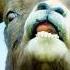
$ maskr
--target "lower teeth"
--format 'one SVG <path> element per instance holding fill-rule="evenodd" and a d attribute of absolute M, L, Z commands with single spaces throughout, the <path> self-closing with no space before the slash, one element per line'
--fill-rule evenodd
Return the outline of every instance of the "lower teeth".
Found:
<path fill-rule="evenodd" d="M 57 34 L 53 34 L 43 31 L 39 32 L 36 34 L 36 37 L 41 38 L 58 38 L 59 40 L 59 36 Z"/>

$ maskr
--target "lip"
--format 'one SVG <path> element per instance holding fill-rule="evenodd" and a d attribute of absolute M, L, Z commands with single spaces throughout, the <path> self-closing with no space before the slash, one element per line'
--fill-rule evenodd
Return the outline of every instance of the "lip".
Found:
<path fill-rule="evenodd" d="M 59 33 L 57 27 L 53 24 L 47 20 L 38 21 L 37 24 L 34 25 L 32 30 L 32 38 L 35 37 L 36 34 L 37 34 L 37 32 L 41 32 L 41 31 L 44 31 L 52 34 L 58 34 L 59 35 Z M 42 26 L 44 27 L 45 26 L 45 28 L 41 29 Z M 50 26 L 51 28 L 49 28 Z M 39 27 L 40 27 L 40 28 Z M 39 29 L 38 28 L 39 28 Z"/>

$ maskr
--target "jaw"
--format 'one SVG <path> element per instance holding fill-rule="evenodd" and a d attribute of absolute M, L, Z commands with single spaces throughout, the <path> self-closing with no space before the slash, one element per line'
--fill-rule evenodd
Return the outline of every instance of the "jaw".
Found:
<path fill-rule="evenodd" d="M 36 36 L 36 37 L 30 40 L 27 45 L 25 49 L 25 51 L 26 51 L 32 56 L 34 56 L 34 58 L 40 61 L 47 61 L 51 62 L 55 60 L 59 60 L 64 57 L 64 56 L 67 52 L 68 51 L 65 44 L 63 44 L 65 43 L 61 41 L 57 35 L 53 35 L 49 33 L 45 32 L 39 32 Z"/>
<path fill-rule="evenodd" d="M 25 59 L 29 59 L 27 60 L 32 61 L 30 63 L 32 67 L 31 66 L 32 70 L 52 70 L 50 69 L 56 70 L 57 67 L 57 70 L 64 70 L 64 62 L 65 64 L 64 60 L 66 53 L 67 55 L 68 49 L 65 47 L 67 47 L 64 42 L 60 40 L 58 35 L 57 34 L 53 34 L 43 31 L 39 32 L 36 34 L 36 38 L 35 36 L 34 38 L 29 40 L 24 49 L 24 53 L 28 53 L 26 54 L 27 58 Z"/>

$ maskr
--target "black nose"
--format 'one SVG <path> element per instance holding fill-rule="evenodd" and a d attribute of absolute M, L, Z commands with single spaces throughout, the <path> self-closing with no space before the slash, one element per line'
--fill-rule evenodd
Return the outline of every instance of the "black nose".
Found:
<path fill-rule="evenodd" d="M 40 3 L 38 6 L 37 10 L 42 10 L 49 9 L 49 6 L 48 5 L 44 3 Z"/>

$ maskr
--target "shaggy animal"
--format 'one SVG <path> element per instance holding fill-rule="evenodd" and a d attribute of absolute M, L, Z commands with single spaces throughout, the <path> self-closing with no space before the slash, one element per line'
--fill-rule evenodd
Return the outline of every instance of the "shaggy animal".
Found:
<path fill-rule="evenodd" d="M 5 21 L 6 26 L 4 32 L 5 37 L 5 41 L 7 45 L 8 50 L 8 54 L 6 64 L 6 70 L 70 70 L 70 11 L 58 0 L 4 0 L 0 0 L 0 14 L 1 22 L 3 18 L 4 23 Z"/>

